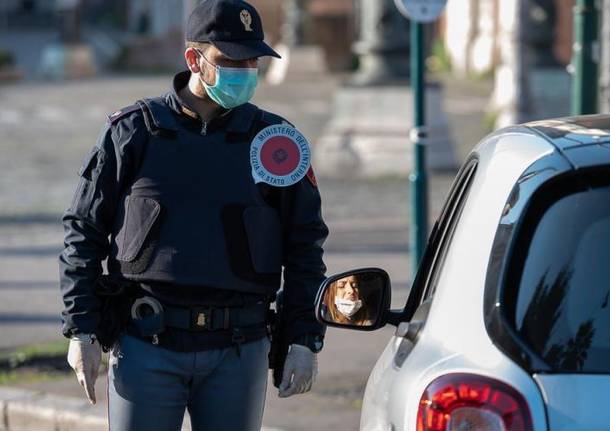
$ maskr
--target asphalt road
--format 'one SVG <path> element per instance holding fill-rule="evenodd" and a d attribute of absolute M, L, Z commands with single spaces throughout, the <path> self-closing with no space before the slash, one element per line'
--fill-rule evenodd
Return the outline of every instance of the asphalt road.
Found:
<path fill-rule="evenodd" d="M 127 76 L 57 83 L 41 83 L 31 82 L 3 87 L 0 93 L 0 140 L 2 147 L 0 162 L 0 328 L 5 329 L 0 332 L 0 350 L 58 337 L 58 312 L 61 308 L 57 285 L 57 256 L 62 248 L 61 212 L 68 206 L 77 181 L 77 173 L 83 158 L 94 144 L 98 133 L 107 115 L 141 97 L 162 93 L 168 88 L 172 76 L 146 77 L 131 77 Z M 407 254 L 408 232 L 408 185 L 405 180 L 391 178 L 374 181 L 361 181 L 320 178 L 320 188 L 324 204 L 324 215 L 330 227 L 331 235 L 326 245 L 329 273 L 364 265 L 388 266 L 398 288 L 405 289 L 409 279 Z M 332 94 L 337 82 L 331 79 L 294 82 L 279 86 L 261 85 L 255 102 L 266 109 L 281 113 L 296 124 L 315 146 L 331 109 Z M 432 216 L 444 198 L 451 175 L 434 177 L 431 192 Z"/>
<path fill-rule="evenodd" d="M 170 76 L 154 77 L 111 77 L 67 83 L 27 83 L 0 88 L 0 143 L 2 150 L 0 161 L 0 350 L 59 338 L 59 314 L 61 307 L 57 276 L 57 257 L 62 247 L 61 213 L 69 203 L 77 178 L 76 173 L 84 156 L 93 145 L 106 116 L 140 97 L 158 94 L 166 90 L 170 82 Z M 393 282 L 394 307 L 404 306 L 411 278 L 408 250 L 409 189 L 405 179 L 389 178 L 372 181 L 361 181 L 319 178 L 324 205 L 323 212 L 331 233 L 326 245 L 326 261 L 330 274 L 358 267 L 378 266 L 387 270 Z M 391 336 L 393 329 L 389 327 L 372 333 L 329 329 L 325 350 L 319 357 L 320 375 L 312 393 L 280 401 L 270 387 L 264 421 L 267 426 L 288 430 L 323 429 L 349 430 L 357 428 L 361 396 L 368 375 L 377 357 Z M 313 151 L 330 111 L 335 80 L 324 78 L 273 87 L 261 85 L 256 101 L 262 107 L 282 114 L 297 125 L 313 144 Z M 448 173 L 431 177 L 431 219 L 438 214 L 454 174 Z M 70 380 L 37 385 L 39 389 L 65 394 L 81 395 L 76 381 Z"/>

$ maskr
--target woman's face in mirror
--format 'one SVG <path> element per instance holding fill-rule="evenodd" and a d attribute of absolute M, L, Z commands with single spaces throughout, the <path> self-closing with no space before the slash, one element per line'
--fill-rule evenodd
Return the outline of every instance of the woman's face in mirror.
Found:
<path fill-rule="evenodd" d="M 353 301 L 357 301 L 359 298 L 359 290 L 357 278 L 354 276 L 350 276 L 341 279 L 337 281 L 337 293 L 336 295 L 338 298 Z"/>

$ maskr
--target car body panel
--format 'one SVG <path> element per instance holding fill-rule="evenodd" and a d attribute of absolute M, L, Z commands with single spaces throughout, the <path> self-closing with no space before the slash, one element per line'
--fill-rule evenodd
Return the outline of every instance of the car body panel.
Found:
<path fill-rule="evenodd" d="M 503 208 L 514 185 L 521 175 L 533 162 L 555 151 L 555 147 L 538 135 L 520 127 L 487 137 L 473 152 L 480 161 L 451 244 L 447 252 L 427 321 L 420 338 L 400 368 L 395 365 L 394 357 L 402 344 L 410 341 L 395 337 L 389 343 L 370 376 L 365 395 L 361 420 L 361 430 L 414 430 L 419 400 L 425 387 L 439 375 L 455 372 L 468 372 L 490 376 L 508 383 L 524 395 L 531 408 L 536 410 L 534 431 L 546 430 L 541 394 L 531 377 L 505 355 L 492 343 L 485 329 L 483 310 L 483 293 L 490 252 Z"/>
<path fill-rule="evenodd" d="M 547 411 L 550 431 L 607 431 L 610 427 L 610 395 L 609 391 L 610 385 L 610 375 L 582 375 L 570 374 L 554 375 L 538 374 L 533 376 L 541 388 L 547 407 Z"/>
<path fill-rule="evenodd" d="M 426 327 L 426 332 L 437 335 L 448 350 L 472 356 L 472 361 L 479 362 L 483 365 L 489 362 L 488 354 L 494 357 L 497 350 L 490 341 L 485 329 L 483 311 L 483 294 L 488 262 L 493 242 L 503 209 L 515 182 L 519 179 L 523 171 L 536 160 L 553 152 L 553 147 L 543 140 L 535 136 L 517 133 L 504 133 L 474 149 L 479 158 L 479 166 L 461 217 L 445 260 Z M 481 344 L 482 339 L 486 341 L 484 351 Z"/>
<path fill-rule="evenodd" d="M 564 152 L 565 157 L 578 169 L 586 167 L 592 167 L 606 165 L 610 164 L 610 144 L 595 144 L 593 145 L 583 145 L 569 149 Z"/>
<path fill-rule="evenodd" d="M 531 413 L 534 431 L 598 431 L 610 429 L 610 409 L 605 408 L 609 402 L 610 375 L 550 374 L 548 365 L 540 358 L 528 355 L 527 347 L 516 342 L 503 344 L 513 336 L 499 317 L 503 306 L 495 295 L 504 281 L 503 275 L 510 252 L 510 244 L 522 223 L 532 197 L 542 185 L 572 173 L 596 176 L 610 165 L 610 114 L 539 121 L 501 130 L 485 138 L 472 152 L 468 160 L 478 159 L 478 166 L 445 254 L 441 258 L 441 269 L 435 283 L 436 289 L 429 308 L 425 324 L 414 341 L 397 336 L 392 337 L 371 373 L 365 392 L 360 430 L 414 430 L 421 396 L 427 386 L 438 377 L 454 373 L 468 373 L 492 378 L 508 384 L 524 396 Z M 421 280 L 412 291 L 427 292 L 429 287 L 421 288 Z M 414 296 L 414 305 L 418 304 L 418 296 Z"/>
<path fill-rule="evenodd" d="M 555 119 L 544 120 L 527 123 L 526 126 L 531 128 L 544 135 L 554 143 L 559 149 L 564 150 L 589 144 L 598 144 L 610 141 L 610 115 L 589 115 L 591 116 L 570 117 Z"/>

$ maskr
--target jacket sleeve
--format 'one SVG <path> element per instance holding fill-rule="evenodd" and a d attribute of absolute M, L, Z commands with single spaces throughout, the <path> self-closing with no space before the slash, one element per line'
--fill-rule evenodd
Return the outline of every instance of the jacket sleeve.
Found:
<path fill-rule="evenodd" d="M 306 177 L 298 183 L 286 189 L 283 198 L 283 205 L 288 208 L 287 224 L 285 231 L 283 265 L 284 289 L 284 309 L 289 341 L 307 335 L 325 335 L 325 326 L 316 321 L 314 310 L 314 304 L 316 295 L 320 285 L 325 278 L 326 267 L 323 261 L 323 244 L 328 235 L 328 229 L 322 218 L 321 209 L 321 199 L 317 186 Z"/>
<path fill-rule="evenodd" d="M 87 156 L 79 172 L 78 184 L 70 206 L 63 215 L 62 219 L 64 230 L 64 249 L 59 258 L 60 287 L 64 305 L 62 313 L 62 332 L 67 337 L 79 333 L 94 333 L 99 321 L 99 302 L 93 291 L 96 280 L 102 273 L 102 263 L 109 253 L 109 236 L 113 227 L 115 210 L 134 157 L 134 150 L 128 150 L 128 144 L 137 133 L 132 117 L 131 121 L 123 121 L 116 124 L 107 123 L 101 132 L 96 145 Z"/>

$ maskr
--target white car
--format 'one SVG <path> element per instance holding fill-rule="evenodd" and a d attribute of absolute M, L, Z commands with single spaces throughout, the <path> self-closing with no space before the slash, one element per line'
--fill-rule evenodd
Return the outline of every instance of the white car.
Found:
<path fill-rule="evenodd" d="M 375 330 L 389 323 L 398 327 L 370 375 L 364 397 L 360 429 L 376 431 L 610 431 L 610 116 L 597 115 L 535 122 L 505 129 L 488 136 L 474 149 L 456 177 L 441 214 L 432 231 L 426 251 L 404 310 L 390 310 L 390 281 L 384 270 L 364 268 L 330 277 L 322 284 L 316 303 L 317 318 L 326 324 L 360 330 Z"/>

